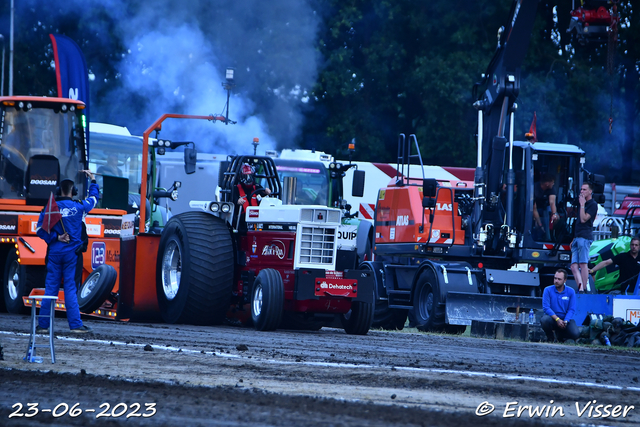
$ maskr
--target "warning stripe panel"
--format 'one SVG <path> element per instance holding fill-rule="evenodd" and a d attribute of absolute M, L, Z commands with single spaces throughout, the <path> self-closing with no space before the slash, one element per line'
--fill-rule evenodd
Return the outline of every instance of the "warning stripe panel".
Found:
<path fill-rule="evenodd" d="M 374 218 L 375 204 L 361 203 L 360 206 L 359 211 L 361 218 L 366 219 L 373 220 Z"/>
<path fill-rule="evenodd" d="M 475 177 L 475 169 L 471 168 L 455 167 L 443 167 L 443 169 L 455 176 L 462 181 L 474 181 Z"/>
<path fill-rule="evenodd" d="M 371 163 L 375 166 L 388 176 L 391 178 L 395 178 L 398 174 L 398 170 L 393 166 L 389 164 L 377 163 Z"/>
<path fill-rule="evenodd" d="M 440 244 L 452 244 L 453 240 L 450 238 L 444 238 L 436 237 L 432 237 L 429 241 L 429 243 Z"/>
<path fill-rule="evenodd" d="M 567 251 L 571 249 L 571 246 L 569 245 L 560 245 L 559 249 Z M 543 248 L 546 249 L 553 249 L 555 245 L 551 244 L 543 244 Z"/>

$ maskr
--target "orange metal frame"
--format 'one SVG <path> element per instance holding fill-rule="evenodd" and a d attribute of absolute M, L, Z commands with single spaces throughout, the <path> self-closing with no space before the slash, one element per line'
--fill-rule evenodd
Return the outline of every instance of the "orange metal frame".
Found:
<path fill-rule="evenodd" d="M 135 256 L 120 260 L 121 248 L 121 240 L 117 238 L 105 238 L 100 216 L 124 216 L 125 211 L 106 209 L 94 209 L 86 219 L 87 226 L 100 227 L 100 232 L 96 235 L 90 236 L 88 251 L 83 256 L 84 265 L 83 280 L 90 274 L 92 259 L 92 243 L 104 243 L 104 249 L 106 258 L 105 263 L 113 266 L 119 274 L 112 292 L 127 291 L 127 315 L 123 316 L 119 311 L 118 302 L 106 301 L 96 312 L 84 314 L 101 318 L 122 320 L 126 321 L 138 317 L 146 317 L 159 314 L 156 290 L 156 272 L 157 254 L 160 236 L 146 234 L 146 224 L 142 223 L 140 233 L 134 237 L 135 241 Z M 187 119 L 197 119 L 213 121 L 227 121 L 224 116 L 203 116 L 172 114 L 165 114 L 153 123 L 143 134 L 143 148 L 141 184 L 140 191 L 141 196 L 147 194 L 147 180 L 149 140 L 149 135 L 156 130 L 160 130 L 163 122 L 168 118 Z M 123 264 L 127 264 L 127 268 L 131 266 L 127 263 L 133 263 L 134 271 L 133 289 L 121 289 L 121 273 Z M 56 309 L 66 311 L 64 304 L 64 293 L 61 289 L 56 302 Z M 145 203 L 140 203 L 140 218 L 145 218 L 146 210 Z M 44 295 L 44 289 L 34 289 L 30 295 Z M 37 236 L 30 238 L 29 243 L 41 240 Z M 38 244 L 46 253 L 46 246 L 43 242 Z M 31 306 L 27 301 L 27 297 L 23 297 L 26 306 Z M 36 207 L 33 211 L 39 212 L 42 208 Z M 44 265 L 44 254 L 42 259 L 39 265 Z"/>

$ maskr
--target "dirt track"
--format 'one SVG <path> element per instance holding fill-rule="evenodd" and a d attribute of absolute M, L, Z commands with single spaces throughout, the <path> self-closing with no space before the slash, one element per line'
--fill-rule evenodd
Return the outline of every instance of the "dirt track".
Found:
<path fill-rule="evenodd" d="M 28 317 L 0 314 L 0 341 L 4 348 L 4 361 L 0 361 L 0 425 L 44 425 L 53 422 L 62 425 L 333 425 L 434 425 L 573 424 L 640 425 L 640 370 L 637 351 L 491 340 L 412 333 L 373 331 L 363 337 L 346 335 L 342 330 L 324 328 L 318 332 L 280 331 L 263 334 L 246 328 L 150 324 L 134 324 L 86 320 L 96 333 L 80 337 L 67 335 L 66 318 L 57 319 L 56 365 L 46 357 L 43 364 L 30 364 L 22 361 L 27 345 Z M 57 417 L 41 412 L 31 418 L 9 417 L 12 412 L 28 414 L 27 402 L 38 403 L 38 410 L 56 408 L 59 415 L 79 401 L 83 414 L 73 418 L 69 412 Z M 618 417 L 595 418 L 599 404 L 621 405 Z M 476 413 L 490 406 L 496 410 L 480 418 Z M 95 418 L 109 404 L 108 417 Z M 518 406 L 529 406 L 517 417 Z M 19 402 L 25 405 L 21 411 L 12 406 Z M 529 414 L 529 410 L 542 412 L 542 416 Z M 154 408 L 146 408 L 144 403 L 156 403 Z M 594 400 L 581 415 L 577 413 Z M 38 355 L 47 356 L 40 348 Z"/>

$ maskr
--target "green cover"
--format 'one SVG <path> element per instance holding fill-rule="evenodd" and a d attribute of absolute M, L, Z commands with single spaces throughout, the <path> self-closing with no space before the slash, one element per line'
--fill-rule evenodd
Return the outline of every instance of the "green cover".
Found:
<path fill-rule="evenodd" d="M 600 262 L 604 260 L 609 259 L 616 255 L 630 250 L 630 246 L 631 236 L 621 236 L 617 238 L 594 241 L 590 249 L 590 267 L 592 268 Z M 617 287 L 616 282 L 619 277 L 619 267 L 613 264 L 596 272 L 594 276 L 595 282 L 595 286 L 598 292 L 603 293 L 609 292 Z"/>

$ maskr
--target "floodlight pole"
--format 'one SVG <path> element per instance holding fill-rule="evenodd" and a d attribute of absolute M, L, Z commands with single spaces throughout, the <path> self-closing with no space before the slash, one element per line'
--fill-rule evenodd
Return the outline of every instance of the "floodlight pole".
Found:
<path fill-rule="evenodd" d="M 222 83 L 223 88 L 227 91 L 226 113 L 225 116 L 225 124 L 230 124 L 229 116 L 230 92 L 231 88 L 235 86 L 234 81 L 234 73 L 235 69 L 229 67 L 226 70 L 225 78 L 226 76 L 226 81 Z"/>

